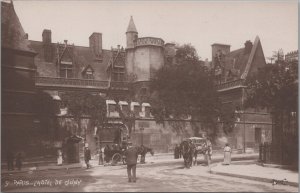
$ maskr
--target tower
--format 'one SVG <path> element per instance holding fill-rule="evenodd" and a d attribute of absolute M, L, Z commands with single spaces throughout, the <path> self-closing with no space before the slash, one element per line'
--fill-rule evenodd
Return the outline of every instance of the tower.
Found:
<path fill-rule="evenodd" d="M 130 48 L 134 48 L 135 44 L 135 40 L 136 41 L 138 37 L 138 33 L 135 26 L 132 15 L 130 19 L 130 20 L 126 33 L 127 45 L 127 49 Z"/>

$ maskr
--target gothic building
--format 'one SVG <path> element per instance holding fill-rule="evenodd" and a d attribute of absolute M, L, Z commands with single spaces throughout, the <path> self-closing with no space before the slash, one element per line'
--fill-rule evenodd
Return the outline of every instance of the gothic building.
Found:
<path fill-rule="evenodd" d="M 60 101 L 60 94 L 67 91 L 80 90 L 100 94 L 105 97 L 108 108 L 107 117 L 112 120 L 120 120 L 120 115 L 115 106 L 120 105 L 122 110 L 130 109 L 134 114 L 134 122 L 131 140 L 138 145 L 142 143 L 151 147 L 157 152 L 167 152 L 172 151 L 175 145 L 179 143 L 182 139 L 193 135 L 191 123 L 187 120 L 166 120 L 166 124 L 157 124 L 149 111 L 150 105 L 147 100 L 149 95 L 149 82 L 157 70 L 173 59 L 176 53 L 175 43 L 165 43 L 163 39 L 155 37 L 140 37 L 131 16 L 125 35 L 127 44 L 125 48 L 119 45 L 115 48 L 104 49 L 102 45 L 102 34 L 97 32 L 92 33 L 89 38 L 89 46 L 80 46 L 69 43 L 66 39 L 63 43 L 52 41 L 52 31 L 46 28 L 41 35 L 41 41 L 28 40 L 28 35 L 24 32 L 11 3 L 1 2 L 2 10 L 2 84 L 2 148 L 9 147 L 12 141 L 4 139 L 20 139 L 19 149 L 27 151 L 28 147 L 23 145 L 29 141 L 37 138 L 31 137 L 22 139 L 22 135 L 33 128 L 38 129 L 34 113 L 30 111 L 34 93 L 38 90 L 46 91 L 56 100 Z M 233 148 L 241 149 L 245 147 L 254 148 L 261 142 L 265 140 L 270 140 L 271 123 L 268 114 L 243 108 L 243 102 L 246 96 L 244 82 L 248 74 L 265 64 L 265 60 L 260 40 L 257 36 L 254 42 L 246 41 L 245 47 L 231 52 L 229 45 L 219 44 L 212 44 L 212 63 L 206 61 L 206 65 L 211 67 L 215 72 L 217 88 L 224 105 L 236 106 L 239 117 L 236 121 L 234 131 L 227 137 Z M 87 139 L 92 152 L 96 152 L 97 146 L 94 129 L 87 125 Z M 174 122 L 177 122 L 176 127 L 185 128 L 179 132 L 175 132 Z M 64 112 L 56 116 L 60 119 L 64 116 Z M 31 144 L 38 144 L 37 140 Z"/>
<path fill-rule="evenodd" d="M 272 122 L 269 113 L 255 110 L 256 109 L 246 109 L 244 105 L 247 96 L 247 92 L 245 82 L 249 74 L 253 73 L 266 64 L 261 42 L 257 35 L 253 43 L 249 40 L 245 42 L 244 47 L 236 50 L 230 51 L 230 45 L 220 44 L 212 44 L 212 65 L 211 67 L 214 71 L 216 78 L 216 84 L 220 99 L 221 99 L 223 106 L 234 106 L 237 116 L 234 130 L 228 138 L 230 143 L 234 148 L 247 150 L 245 148 L 257 148 L 258 144 L 265 142 L 270 141 L 272 137 Z"/>

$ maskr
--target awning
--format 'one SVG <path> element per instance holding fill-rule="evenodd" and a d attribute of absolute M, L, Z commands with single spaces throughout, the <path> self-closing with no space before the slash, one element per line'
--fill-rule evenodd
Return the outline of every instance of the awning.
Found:
<path fill-rule="evenodd" d="M 149 107 L 152 106 L 148 103 L 142 103 L 142 107 Z"/>
<path fill-rule="evenodd" d="M 139 106 L 141 105 L 137 102 L 131 102 L 131 104 L 129 105 L 134 106 Z"/>
<path fill-rule="evenodd" d="M 119 103 L 117 104 L 122 105 L 128 105 L 128 102 L 124 101 L 119 101 Z"/>
<path fill-rule="evenodd" d="M 109 104 L 115 104 L 117 103 L 113 100 L 106 100 L 106 104 L 108 105 Z"/>

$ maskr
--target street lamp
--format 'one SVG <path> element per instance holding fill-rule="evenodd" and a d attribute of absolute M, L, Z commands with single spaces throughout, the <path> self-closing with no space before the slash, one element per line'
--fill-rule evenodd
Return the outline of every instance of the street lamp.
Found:
<path fill-rule="evenodd" d="M 99 158 L 98 165 L 103 165 L 104 160 L 103 162 L 102 151 L 101 136 L 101 134 L 100 130 L 98 131 L 98 127 L 96 125 L 95 129 L 97 134 L 97 130 L 98 132 L 98 137 L 97 139 L 99 148 Z"/>
<path fill-rule="evenodd" d="M 142 127 L 140 128 L 141 134 L 141 143 L 143 146 L 143 134 L 144 128 Z"/>

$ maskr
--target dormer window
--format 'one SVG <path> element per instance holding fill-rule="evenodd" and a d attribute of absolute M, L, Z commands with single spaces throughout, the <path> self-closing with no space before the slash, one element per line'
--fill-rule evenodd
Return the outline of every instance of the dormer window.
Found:
<path fill-rule="evenodd" d="M 94 79 L 94 72 L 93 68 L 89 65 L 87 67 L 86 66 L 82 72 L 82 74 L 83 78 L 88 79 Z"/>
<path fill-rule="evenodd" d="M 85 78 L 88 79 L 94 79 L 93 72 L 93 71 L 89 69 L 86 71 Z"/>
<path fill-rule="evenodd" d="M 73 66 L 72 62 L 62 61 L 61 60 L 60 67 L 60 77 L 65 78 L 72 78 L 74 77 L 73 70 Z"/>

